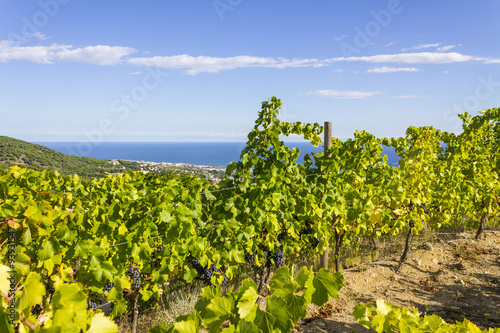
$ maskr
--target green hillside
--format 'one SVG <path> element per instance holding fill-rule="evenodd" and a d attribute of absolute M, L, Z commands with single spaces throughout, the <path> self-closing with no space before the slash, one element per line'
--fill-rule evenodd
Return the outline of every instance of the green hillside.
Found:
<path fill-rule="evenodd" d="M 138 162 L 120 161 L 114 163 L 110 160 L 103 160 L 91 158 L 81 157 L 63 154 L 43 146 L 4 136 L 0 136 L 0 170 L 8 168 L 14 165 L 25 166 L 35 170 L 42 170 L 48 168 L 59 171 L 62 175 L 77 174 L 81 177 L 87 178 L 104 176 L 109 173 L 117 173 L 126 170 L 140 170 L 140 166 Z"/>

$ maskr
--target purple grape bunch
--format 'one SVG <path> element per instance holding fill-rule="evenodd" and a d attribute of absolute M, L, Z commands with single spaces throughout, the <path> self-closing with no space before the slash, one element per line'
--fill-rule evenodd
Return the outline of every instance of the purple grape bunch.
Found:
<path fill-rule="evenodd" d="M 138 289 L 140 286 L 141 281 L 139 268 L 137 266 L 131 265 L 128 270 L 127 272 L 133 281 L 133 283 L 134 289 Z"/>
<path fill-rule="evenodd" d="M 212 285 L 211 278 L 214 272 L 218 272 L 218 273 L 222 272 L 220 270 L 216 268 L 215 264 L 212 264 L 212 265 L 205 268 L 200 264 L 199 259 L 196 259 L 190 255 L 186 258 L 191 264 L 193 268 L 197 271 L 198 277 L 199 278 L 203 280 L 205 285 L 210 286 Z M 224 280 L 222 284 L 224 286 L 227 282 L 227 277 L 225 273 L 223 273 L 224 275 Z"/>
<path fill-rule="evenodd" d="M 253 267 L 254 263 L 254 259 L 255 259 L 256 252 L 251 253 L 253 254 L 247 254 L 245 255 L 245 259 L 248 264 Z"/>
<path fill-rule="evenodd" d="M 113 288 L 114 284 L 112 283 L 108 283 L 103 287 L 103 291 L 106 292 L 112 291 L 110 290 Z"/>
<path fill-rule="evenodd" d="M 96 310 L 98 307 L 97 303 L 93 300 L 89 299 L 87 301 L 88 305 L 87 306 L 87 311 L 92 310 Z"/>
<path fill-rule="evenodd" d="M 284 255 L 282 249 L 279 249 L 279 251 L 275 253 L 275 257 L 274 257 L 276 265 L 278 268 L 282 266 L 283 262 Z"/>

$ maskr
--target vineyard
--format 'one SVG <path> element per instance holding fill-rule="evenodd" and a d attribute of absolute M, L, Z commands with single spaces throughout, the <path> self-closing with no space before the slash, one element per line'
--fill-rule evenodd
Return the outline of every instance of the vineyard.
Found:
<path fill-rule="evenodd" d="M 281 139 L 291 135 L 301 136 L 315 146 L 321 144 L 322 125 L 279 121 L 280 100 L 273 97 L 263 103 L 240 159 L 227 167 L 226 177 L 217 186 L 191 175 L 156 175 L 131 172 L 89 180 L 73 176 L 62 176 L 52 170 L 36 171 L 15 167 L 0 172 L 0 252 L 1 332 L 117 332 L 114 319 L 131 312 L 134 333 L 142 305 L 159 299 L 175 283 L 200 281 L 206 285 L 192 313 L 178 318 L 174 324 L 157 326 L 150 332 L 198 332 L 203 327 L 212 332 L 290 332 L 307 313 L 307 304 L 323 306 L 345 286 L 345 278 L 340 272 L 341 256 L 345 248 L 355 246 L 360 237 L 380 238 L 390 235 L 403 235 L 406 243 L 395 272 L 405 268 L 414 237 L 424 230 L 440 230 L 458 223 L 475 232 L 474 238 L 482 237 L 486 223 L 500 213 L 500 109 L 484 110 L 478 116 L 460 115 L 464 130 L 459 134 L 447 133 L 431 127 L 410 127 L 401 138 L 378 138 L 364 131 L 356 131 L 353 138 L 344 141 L 334 138 L 325 153 L 306 155 L 304 164 L 298 163 L 299 150 L 287 147 Z M 360 304 L 351 309 L 359 323 L 378 332 L 480 332 L 469 320 L 450 325 L 436 315 L 421 316 L 416 312 L 380 301 L 373 305 Z M 305 253 L 326 254 L 326 248 L 331 255 L 324 268 L 295 267 L 294 263 Z M 398 167 L 389 165 L 382 146 L 392 147 L 400 157 Z M 242 270 L 250 271 L 251 278 L 240 281 L 232 291 L 223 292 L 225 285 L 240 279 Z M 112 306 L 108 316 L 101 310 L 104 305 Z"/>

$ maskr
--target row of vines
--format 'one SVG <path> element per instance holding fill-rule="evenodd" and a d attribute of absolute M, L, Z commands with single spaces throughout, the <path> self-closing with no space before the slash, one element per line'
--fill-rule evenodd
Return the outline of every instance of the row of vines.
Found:
<path fill-rule="evenodd" d="M 460 221 L 478 229 L 478 237 L 489 216 L 498 214 L 500 202 L 499 166 L 500 109 L 485 110 L 477 117 L 462 114 L 463 132 L 459 134 L 445 133 L 431 127 L 410 127 L 401 139 L 378 138 L 364 131 L 354 132 L 354 138 L 343 141 L 333 138 L 331 148 L 324 154 L 306 155 L 303 165 L 297 161 L 300 151 L 285 146 L 282 136 L 299 135 L 318 147 L 323 128 L 317 124 L 288 123 L 277 119 L 281 102 L 274 97 L 264 103 L 239 160 L 227 166 L 227 177 L 216 186 L 194 176 L 155 175 L 129 172 L 86 181 L 77 176 L 63 177 L 51 170 L 41 172 L 15 167 L 0 173 L 0 255 L 3 261 L 0 265 L 0 331 L 5 332 L 114 332 L 117 328 L 112 319 L 130 311 L 136 327 L 141 302 L 160 298 L 168 284 L 180 280 L 190 283 L 197 278 L 212 286 L 204 289 L 196 311 L 169 327 L 156 327 L 156 331 L 196 332 L 203 325 L 216 333 L 227 320 L 232 324 L 225 330 L 258 332 L 291 331 L 294 323 L 305 316 L 307 303 L 322 305 L 342 287 L 344 279 L 338 271 L 342 248 L 361 236 L 376 237 L 406 233 L 408 241 L 425 226 L 437 229 Z M 333 246 L 333 265 L 337 273 L 280 267 L 285 262 L 292 263 L 305 251 L 323 252 L 327 246 Z M 243 265 L 253 272 L 253 281 L 246 279 L 239 290 L 222 295 L 219 286 L 239 275 Z M 389 165 L 382 146 L 392 147 L 400 157 L 398 167 Z M 257 304 L 268 287 L 270 291 L 264 311 Z M 106 303 L 113 304 L 110 316 L 104 316 L 99 306 Z"/>

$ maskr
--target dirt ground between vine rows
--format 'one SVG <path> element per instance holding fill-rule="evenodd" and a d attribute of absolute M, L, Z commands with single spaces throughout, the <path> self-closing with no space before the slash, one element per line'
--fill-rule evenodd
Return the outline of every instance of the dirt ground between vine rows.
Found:
<path fill-rule="evenodd" d="M 378 298 L 395 305 L 406 307 L 417 307 L 420 313 L 427 315 L 436 314 L 451 323 L 467 318 L 483 329 L 490 327 L 500 327 L 500 231 L 489 230 L 478 240 L 474 240 L 474 232 L 455 235 L 452 240 L 437 236 L 434 240 L 427 242 L 433 246 L 425 250 L 422 239 L 414 238 L 412 252 L 399 273 L 395 272 L 402 251 L 394 251 L 379 260 L 364 264 L 355 265 L 342 271 L 345 277 L 346 283 L 339 293 L 340 299 L 331 302 L 333 313 L 325 318 L 315 318 L 319 310 L 311 307 L 307 317 L 294 332 L 373 332 L 356 323 L 352 315 L 353 307 L 360 302 L 370 302 L 373 306 Z"/>

